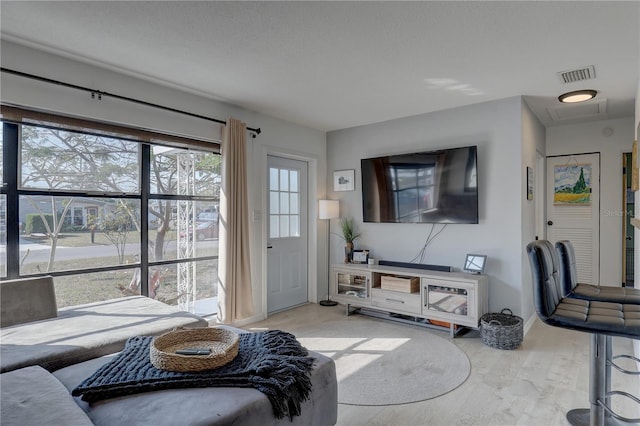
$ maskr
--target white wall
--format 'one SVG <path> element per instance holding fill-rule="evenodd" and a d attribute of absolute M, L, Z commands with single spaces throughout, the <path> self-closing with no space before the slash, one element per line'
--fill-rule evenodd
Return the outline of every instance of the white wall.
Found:
<path fill-rule="evenodd" d="M 262 128 L 262 134 L 255 139 L 247 138 L 250 169 L 249 183 L 251 211 L 264 218 L 266 162 L 266 153 L 276 153 L 310 161 L 309 215 L 310 267 L 310 300 L 317 300 L 317 291 L 324 295 L 322 286 L 317 290 L 316 252 L 318 229 L 315 200 L 324 196 L 326 177 L 326 140 L 324 132 L 300 126 L 188 92 L 138 79 L 132 76 L 22 46 L 2 40 L 0 52 L 3 67 L 142 100 L 223 120 L 232 117 L 243 120 L 249 127 Z M 2 73 L 0 84 L 0 97 L 3 102 L 91 119 L 139 127 L 168 133 L 214 141 L 220 139 L 220 126 L 214 123 L 121 101 L 106 97 L 101 100 L 92 100 L 89 93 L 52 85 Z M 254 303 L 257 312 L 256 318 L 264 317 L 265 289 L 266 222 L 258 219 L 253 221 L 252 257 L 253 265 Z M 326 279 L 326 269 L 321 269 L 319 278 Z M 327 235 L 325 227 L 319 235 Z"/>
<path fill-rule="evenodd" d="M 631 151 L 634 134 L 633 117 L 623 119 L 604 120 L 580 124 L 551 127 L 547 129 L 547 156 L 599 152 L 601 161 L 600 170 L 600 281 L 603 285 L 620 285 L 622 281 L 622 214 L 623 210 L 622 201 L 622 153 Z M 603 134 L 605 128 L 613 129 L 613 134 L 608 137 Z"/>
<path fill-rule="evenodd" d="M 369 249 L 373 258 L 409 262 L 418 254 L 432 227 L 427 224 L 379 224 L 362 222 L 362 209 L 360 159 L 382 155 L 478 144 L 479 209 L 480 217 L 478 225 L 450 224 L 430 245 L 423 263 L 447 265 L 460 269 L 466 253 L 488 254 L 486 273 L 490 276 L 489 297 L 490 310 L 496 311 L 509 307 L 517 315 L 522 313 L 523 282 L 522 200 L 524 187 L 522 144 L 523 100 L 519 97 L 506 99 L 331 132 L 327 133 L 328 184 L 334 170 L 356 169 L 356 190 L 352 192 L 329 192 L 329 198 L 339 199 L 341 216 L 353 217 L 362 236 L 356 247 Z M 332 263 L 340 263 L 343 259 L 342 241 L 335 236 L 331 240 Z M 527 155 L 527 162 L 534 165 L 535 149 Z M 335 220 L 332 226 L 332 233 L 338 232 L 338 224 Z M 440 230 L 443 225 L 435 225 L 436 230 Z M 533 136 L 530 140 L 536 140 L 540 136 Z M 527 228 L 533 228 L 533 222 Z"/>

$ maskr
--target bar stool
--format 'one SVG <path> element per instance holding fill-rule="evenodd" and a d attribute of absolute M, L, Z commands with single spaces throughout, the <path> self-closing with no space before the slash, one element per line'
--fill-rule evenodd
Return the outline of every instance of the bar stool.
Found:
<path fill-rule="evenodd" d="M 567 240 L 562 240 L 555 243 L 555 247 L 558 255 L 559 265 L 559 275 L 564 295 L 573 298 L 604 301 L 620 303 L 629 303 L 640 304 L 640 289 L 621 287 L 617 287 L 604 286 L 581 283 L 577 283 L 577 272 L 575 251 L 572 243 Z"/>
<path fill-rule="evenodd" d="M 598 300 L 580 299 L 565 296 L 559 277 L 557 254 L 552 244 L 545 240 L 537 240 L 528 244 L 526 248 L 532 272 L 534 292 L 534 302 L 537 314 L 544 323 L 552 326 L 574 330 L 591 334 L 590 353 L 590 373 L 589 396 L 590 408 L 571 410 L 567 413 L 567 420 L 573 425 L 581 425 L 602 426 L 618 422 L 634 424 L 640 423 L 640 418 L 633 419 L 624 417 L 614 412 L 610 407 L 610 398 L 614 395 L 621 395 L 627 397 L 640 404 L 639 399 L 625 392 L 611 391 L 610 386 L 611 378 L 610 373 L 612 365 L 624 372 L 629 372 L 614 365 L 611 355 L 611 336 L 618 336 L 640 340 L 640 304 L 604 302 Z"/>

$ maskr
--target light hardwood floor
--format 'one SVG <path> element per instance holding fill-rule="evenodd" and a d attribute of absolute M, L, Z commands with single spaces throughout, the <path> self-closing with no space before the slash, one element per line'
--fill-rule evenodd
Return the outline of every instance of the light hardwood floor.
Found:
<path fill-rule="evenodd" d="M 387 426 L 452 425 L 538 425 L 542 426 L 569 425 L 564 416 L 569 409 L 588 407 L 589 363 L 589 334 L 548 326 L 537 320 L 524 338 L 523 344 L 517 350 L 501 350 L 490 348 L 483 344 L 477 331 L 472 331 L 451 341 L 466 353 L 471 363 L 471 375 L 461 386 L 447 394 L 430 400 L 409 404 L 386 406 L 357 406 L 340 404 L 338 410 L 338 425 L 383 425 Z M 344 306 L 324 307 L 314 304 L 309 304 L 272 315 L 267 320 L 242 327 L 249 330 L 278 329 L 290 332 L 299 337 L 314 337 L 304 335 L 305 325 L 321 323 L 329 318 L 340 321 L 340 326 L 349 327 Z M 640 395 L 640 378 L 613 371 L 612 388 Z M 625 398 L 615 397 L 614 409 L 623 415 L 633 418 L 640 418 L 640 408 Z M 633 354 L 631 340 L 614 338 L 614 354 Z M 448 331 L 427 330 L 448 339 Z M 620 362 L 625 368 L 636 369 L 633 361 Z M 386 320 L 371 318 L 373 331 L 376 322 Z"/>

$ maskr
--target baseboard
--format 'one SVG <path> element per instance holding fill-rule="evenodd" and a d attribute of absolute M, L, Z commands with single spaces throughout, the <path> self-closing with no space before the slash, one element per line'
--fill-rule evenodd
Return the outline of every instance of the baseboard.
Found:
<path fill-rule="evenodd" d="M 267 314 L 259 314 L 240 320 L 233 321 L 231 324 L 226 324 L 236 327 L 241 328 L 246 325 L 254 323 L 259 322 L 267 318 Z M 209 321 L 211 325 L 222 324 L 216 320 L 217 318 Z"/>
<path fill-rule="evenodd" d="M 537 314 L 534 313 L 534 314 L 529 317 L 529 318 L 525 323 L 523 329 L 523 335 L 526 336 L 526 335 L 535 322 L 536 318 L 537 318 Z"/>

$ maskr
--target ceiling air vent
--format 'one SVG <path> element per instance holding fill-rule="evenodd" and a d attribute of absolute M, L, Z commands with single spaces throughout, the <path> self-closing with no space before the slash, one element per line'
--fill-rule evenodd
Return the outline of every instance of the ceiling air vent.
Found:
<path fill-rule="evenodd" d="M 560 79 L 562 83 L 570 83 L 587 80 L 595 78 L 595 70 L 594 66 L 589 66 L 578 69 L 559 72 L 557 74 Z"/>

